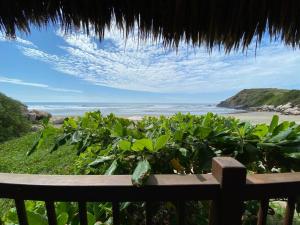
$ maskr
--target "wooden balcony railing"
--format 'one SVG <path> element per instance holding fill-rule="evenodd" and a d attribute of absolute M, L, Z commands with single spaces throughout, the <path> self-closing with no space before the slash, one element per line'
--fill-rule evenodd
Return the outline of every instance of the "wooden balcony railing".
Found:
<path fill-rule="evenodd" d="M 212 200 L 209 222 L 210 225 L 240 225 L 243 212 L 243 202 L 246 200 L 259 200 L 261 204 L 258 214 L 258 225 L 262 225 L 266 224 L 269 201 L 272 198 L 287 198 L 288 200 L 284 225 L 291 225 L 293 222 L 296 196 L 300 196 L 300 173 L 286 173 L 268 174 L 246 175 L 246 169 L 240 162 L 228 157 L 215 157 L 212 163 L 212 174 L 194 175 L 154 175 L 149 178 L 146 185 L 142 187 L 136 187 L 132 185 L 130 176 L 124 175 L 103 176 L 91 175 L 69 175 L 65 176 L 43 175 L 0 174 L 0 198 L 5 198 L 14 199 L 20 225 L 28 225 L 25 207 L 24 200 L 34 200 L 45 201 L 49 225 L 57 225 L 56 219 L 54 202 L 59 201 L 63 201 L 78 202 L 80 222 L 81 225 L 86 225 L 87 221 L 86 202 L 112 202 L 113 208 L 113 221 L 114 225 L 119 225 L 120 221 L 119 202 L 146 202 L 146 224 L 150 225 L 152 217 L 151 209 L 151 204 L 156 201 L 177 201 L 179 206 L 178 209 L 179 225 L 184 225 L 187 214 L 184 207 L 184 202 L 192 200 Z"/>

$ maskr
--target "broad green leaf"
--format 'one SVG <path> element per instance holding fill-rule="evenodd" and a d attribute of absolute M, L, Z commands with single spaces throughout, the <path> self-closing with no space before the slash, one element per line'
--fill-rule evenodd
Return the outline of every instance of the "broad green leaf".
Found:
<path fill-rule="evenodd" d="M 285 121 L 280 124 L 274 129 L 272 135 L 273 133 L 273 137 L 274 136 L 283 131 L 289 128 L 290 122 L 286 121 Z"/>
<path fill-rule="evenodd" d="M 156 139 L 154 147 L 154 151 L 157 151 L 163 148 L 167 143 L 169 139 L 169 135 L 162 135 Z"/>
<path fill-rule="evenodd" d="M 174 132 L 174 137 L 176 141 L 182 141 L 183 137 L 184 131 L 180 130 L 178 130 Z"/>
<path fill-rule="evenodd" d="M 41 215 L 31 211 L 27 211 L 28 222 L 29 224 L 40 225 L 48 225 L 48 223 L 47 218 Z"/>
<path fill-rule="evenodd" d="M 43 131 L 35 141 L 29 151 L 26 152 L 27 156 L 29 156 L 35 151 L 36 151 L 38 146 L 40 142 L 43 137 Z"/>
<path fill-rule="evenodd" d="M 72 204 L 69 202 L 57 202 L 55 205 L 57 215 L 61 215 L 59 214 L 70 211 L 72 207 Z"/>
<path fill-rule="evenodd" d="M 196 135 L 202 140 L 208 137 L 212 130 L 211 128 L 207 127 L 198 127 L 197 130 L 197 134 L 194 135 Z"/>
<path fill-rule="evenodd" d="M 97 122 L 92 116 L 91 117 L 89 113 L 86 113 L 84 117 L 81 120 L 80 126 L 83 128 L 93 129 L 91 130 L 93 130 L 97 128 L 99 124 L 98 120 Z"/>
<path fill-rule="evenodd" d="M 40 148 L 45 141 L 53 131 L 54 131 L 56 130 L 52 127 L 45 127 L 41 132 L 37 139 L 35 141 L 31 148 L 27 153 L 27 156 L 31 155 L 33 152 Z"/>
<path fill-rule="evenodd" d="M 135 169 L 133 174 L 131 178 L 133 185 L 140 187 L 139 186 L 143 185 L 146 180 L 149 176 L 150 175 L 151 167 L 148 161 L 146 160 L 141 160 L 143 161 L 139 161 L 138 164 Z"/>
<path fill-rule="evenodd" d="M 145 149 L 145 148 L 151 151 L 153 151 L 153 144 L 151 140 L 149 139 L 138 139 L 140 140 L 136 140 L 133 144 L 131 149 L 135 151 L 141 151 Z"/>
<path fill-rule="evenodd" d="M 75 131 L 72 136 L 71 140 L 71 144 L 75 144 L 81 141 L 82 137 L 82 131 L 78 130 L 80 131 Z"/>
<path fill-rule="evenodd" d="M 87 165 L 93 167 L 97 166 L 102 163 L 108 161 L 109 161 L 115 158 L 115 157 L 114 155 L 111 155 L 107 156 L 103 156 L 99 157 L 95 160 L 89 164 Z"/>
<path fill-rule="evenodd" d="M 57 218 L 57 225 L 66 225 L 68 221 L 69 216 L 68 213 L 64 212 L 63 212 L 59 214 Z"/>
<path fill-rule="evenodd" d="M 121 140 L 121 142 L 120 140 L 118 144 L 120 149 L 120 150 L 125 151 L 129 151 L 131 147 L 131 142 L 130 142 L 126 140 Z"/>
<path fill-rule="evenodd" d="M 87 212 L 88 225 L 94 225 L 96 222 L 95 216 L 89 212 Z"/>
<path fill-rule="evenodd" d="M 64 121 L 64 126 L 69 126 L 73 128 L 74 129 L 78 128 L 77 127 L 77 124 L 75 119 L 72 117 L 68 117 L 70 118 L 66 118 Z"/>
<path fill-rule="evenodd" d="M 92 208 L 92 212 L 95 217 L 96 218 L 100 218 L 102 215 L 100 207 L 101 203 L 97 202 L 91 202 L 93 203 L 89 203 L 91 207 L 89 208 Z"/>
<path fill-rule="evenodd" d="M 246 128 L 244 127 L 240 127 L 236 129 L 239 136 L 243 138 L 244 137 L 246 132 Z"/>
<path fill-rule="evenodd" d="M 267 135 L 270 130 L 266 124 L 260 124 L 256 126 L 252 133 L 252 135 L 254 135 L 258 137 L 260 139 L 261 139 Z"/>
<path fill-rule="evenodd" d="M 278 142 L 282 140 L 287 138 L 293 131 L 291 128 L 286 129 L 288 130 L 284 130 L 280 132 L 276 135 L 269 139 L 270 142 Z"/>
<path fill-rule="evenodd" d="M 77 155 L 79 155 L 83 152 L 85 151 L 89 144 L 91 139 L 91 137 L 90 139 L 91 135 L 90 133 L 85 137 L 84 141 L 79 143 L 79 146 L 77 150 Z"/>
<path fill-rule="evenodd" d="M 45 129 L 43 130 L 41 135 L 42 135 L 40 140 L 37 146 L 37 148 L 38 150 L 49 136 L 49 133 L 50 135 L 52 130 L 53 132 L 52 127 L 45 127 L 47 128 L 43 128 Z"/>
<path fill-rule="evenodd" d="M 279 116 L 277 115 L 273 115 L 272 120 L 269 127 L 269 131 L 271 134 L 278 125 L 279 120 Z"/>
<path fill-rule="evenodd" d="M 65 144 L 66 144 L 67 140 L 70 138 L 70 134 L 65 134 L 63 135 L 56 140 L 54 145 L 50 151 L 51 153 L 55 151 L 61 146 Z"/>
<path fill-rule="evenodd" d="M 118 166 L 118 164 L 117 160 L 114 160 L 110 166 L 105 173 L 105 175 L 113 175 Z"/>
<path fill-rule="evenodd" d="M 117 122 L 113 128 L 111 132 L 111 136 L 114 137 L 123 137 L 124 133 L 124 130 L 122 124 L 119 122 Z"/>
<path fill-rule="evenodd" d="M 25 205 L 26 210 L 30 211 L 34 211 L 36 207 L 37 203 L 36 201 L 27 201 L 26 200 Z"/>
<path fill-rule="evenodd" d="M 202 126 L 206 127 L 209 126 L 213 118 L 213 113 L 209 112 L 205 115 L 203 122 L 202 120 Z"/>

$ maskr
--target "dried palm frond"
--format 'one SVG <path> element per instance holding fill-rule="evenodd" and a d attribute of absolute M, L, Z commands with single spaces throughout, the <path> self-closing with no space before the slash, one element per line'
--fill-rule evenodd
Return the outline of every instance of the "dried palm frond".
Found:
<path fill-rule="evenodd" d="M 138 39 L 145 39 L 151 38 L 155 40 L 162 39 L 165 46 L 177 48 L 181 41 L 197 46 L 205 46 L 210 50 L 215 46 L 222 46 L 228 52 L 234 49 L 246 49 L 254 39 L 260 42 L 264 34 L 268 32 L 272 38 L 276 38 L 293 47 L 298 47 L 300 42 L 300 0 L 294 0 L 180 0 L 0 0 L 0 31 L 5 32 L 7 36 L 14 37 L 18 30 L 29 34 L 31 24 L 40 27 L 46 26 L 50 23 L 59 24 L 67 32 L 71 32 L 80 28 L 89 34 L 91 27 L 101 40 L 104 36 L 105 28 L 109 28 L 112 21 L 116 21 L 117 27 L 123 31 L 125 36 L 134 30 L 136 23 L 138 27 Z"/>

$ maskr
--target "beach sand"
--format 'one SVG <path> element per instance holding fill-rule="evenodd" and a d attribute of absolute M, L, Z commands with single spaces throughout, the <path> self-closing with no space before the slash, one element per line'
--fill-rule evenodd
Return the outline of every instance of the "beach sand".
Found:
<path fill-rule="evenodd" d="M 231 116 L 239 119 L 243 121 L 247 121 L 255 124 L 262 123 L 270 123 L 273 116 L 274 115 L 278 115 L 279 117 L 280 122 L 285 121 L 294 121 L 299 124 L 300 124 L 300 115 L 283 115 L 279 113 L 275 112 L 244 112 L 242 113 L 236 113 L 228 114 L 224 114 L 224 116 Z"/>

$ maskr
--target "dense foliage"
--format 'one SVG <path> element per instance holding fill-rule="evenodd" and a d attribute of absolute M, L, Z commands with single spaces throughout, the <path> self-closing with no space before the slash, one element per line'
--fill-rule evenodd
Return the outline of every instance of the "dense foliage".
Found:
<path fill-rule="evenodd" d="M 30 130 L 29 122 L 25 115 L 24 115 L 26 108 L 23 104 L 4 95 L 0 93 L 0 142 L 1 142 L 5 141 L 14 137 L 17 137 L 25 133 Z"/>
<path fill-rule="evenodd" d="M 270 88 L 262 88 L 258 89 L 245 89 L 233 96 L 220 103 L 219 106 L 226 107 L 237 108 L 235 107 L 242 108 L 257 107 L 265 105 L 273 105 L 275 106 L 287 104 L 289 102 L 295 105 L 300 106 L 300 90 L 290 90 Z"/>
<path fill-rule="evenodd" d="M 211 159 L 216 156 L 231 156 L 243 163 L 249 171 L 258 173 L 296 171 L 300 171 L 300 125 L 293 122 L 279 122 L 278 116 L 274 116 L 269 125 L 263 124 L 254 125 L 231 118 L 227 118 L 210 113 L 201 116 L 177 114 L 169 118 L 162 116 L 158 118 L 154 117 L 146 117 L 140 121 L 134 121 L 116 117 L 112 114 L 105 117 L 99 112 L 91 112 L 76 120 L 72 118 L 66 119 L 62 128 L 63 132 L 53 145 L 50 151 L 56 151 L 61 145 L 73 145 L 79 156 L 76 162 L 76 169 L 78 174 L 132 174 L 133 185 L 141 186 L 151 173 L 162 173 L 169 174 L 173 173 L 182 174 L 207 173 L 211 171 Z M 189 215 L 189 224 L 204 224 L 208 221 L 204 219 L 207 215 L 207 203 L 192 203 L 188 204 Z M 173 214 L 176 203 L 156 204 L 157 215 L 156 213 L 157 224 L 172 224 L 176 219 Z M 143 213 L 141 205 L 122 203 L 123 217 L 128 224 L 139 224 Z M 93 220 L 111 222 L 111 207 L 109 203 L 91 203 L 90 210 Z M 32 148 L 28 151 L 28 155 L 32 154 L 47 137 L 49 130 L 54 129 L 50 127 L 45 128 Z M 244 222 L 252 224 L 254 212 L 257 208 L 257 204 L 248 204 Z M 165 218 L 163 223 L 158 218 Z M 128 215 L 134 215 L 129 218 Z"/>
<path fill-rule="evenodd" d="M 260 173 L 267 172 L 300 170 L 300 125 L 286 121 L 279 124 L 279 117 L 274 115 L 270 125 L 262 124 L 255 125 L 232 118 L 227 118 L 210 113 L 200 116 L 177 114 L 169 118 L 162 116 L 158 118 L 154 117 L 146 117 L 140 121 L 132 121 L 111 115 L 103 117 L 100 112 L 92 112 L 77 120 L 70 118 L 64 121 L 63 133 L 57 140 L 53 146 L 52 151 L 57 150 L 59 146 L 67 144 L 73 145 L 77 151 L 79 158 L 77 165 L 79 173 L 92 174 L 134 174 L 138 168 L 145 169 L 145 172 L 158 173 L 180 173 L 205 173 L 210 171 L 211 159 L 216 156 L 231 156 L 243 163 L 249 170 Z M 27 154 L 32 153 L 37 145 L 47 137 L 48 128 L 46 128 L 34 147 Z M 137 180 L 137 186 L 143 183 Z"/>

